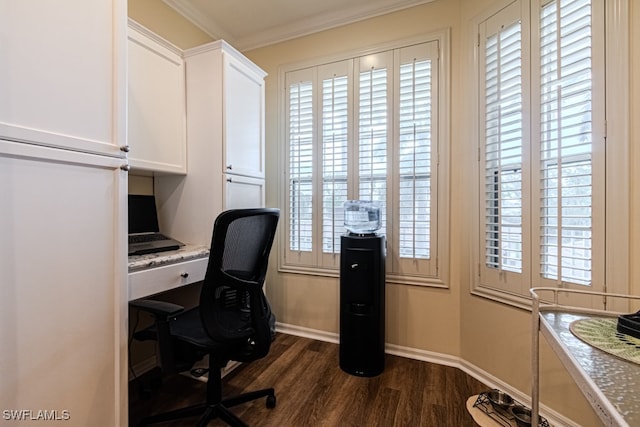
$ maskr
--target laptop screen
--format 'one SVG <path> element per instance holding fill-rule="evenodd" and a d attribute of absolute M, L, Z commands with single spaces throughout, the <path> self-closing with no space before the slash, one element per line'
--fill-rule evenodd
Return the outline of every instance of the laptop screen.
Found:
<path fill-rule="evenodd" d="M 155 198 L 153 195 L 128 195 L 128 230 L 129 234 L 153 232 L 159 232 L 159 227 L 156 207 Z"/>

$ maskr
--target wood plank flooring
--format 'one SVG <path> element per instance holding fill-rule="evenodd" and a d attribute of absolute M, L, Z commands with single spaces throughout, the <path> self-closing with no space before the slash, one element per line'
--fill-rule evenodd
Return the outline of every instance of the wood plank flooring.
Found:
<path fill-rule="evenodd" d="M 466 410 L 465 403 L 468 397 L 489 388 L 458 369 L 390 355 L 386 355 L 385 371 L 380 376 L 365 378 L 349 375 L 339 368 L 338 345 L 279 333 L 266 358 L 238 367 L 224 379 L 223 392 L 227 397 L 241 392 L 274 386 L 278 405 L 273 409 L 266 408 L 264 398 L 232 409 L 235 413 L 251 426 L 279 427 L 298 426 L 419 426 L 472 427 L 476 425 Z M 150 396 L 142 396 L 138 389 L 149 382 L 149 374 L 130 383 L 130 425 L 135 426 L 141 417 L 204 401 L 205 384 L 179 375 L 164 377 L 160 387 L 151 390 Z M 162 425 L 177 427 L 194 425 L 195 418 Z M 220 420 L 214 420 L 209 426 L 225 426 Z"/>

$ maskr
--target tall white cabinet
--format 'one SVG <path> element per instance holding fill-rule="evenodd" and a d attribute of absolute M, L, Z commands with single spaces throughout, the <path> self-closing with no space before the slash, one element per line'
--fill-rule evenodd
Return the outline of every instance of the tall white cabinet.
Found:
<path fill-rule="evenodd" d="M 187 139 L 187 154 L 188 173 L 185 177 L 165 176 L 155 176 L 155 189 L 161 221 L 161 228 L 182 241 L 195 244 L 209 245 L 214 218 L 223 210 L 235 208 L 264 207 L 264 84 L 265 72 L 224 41 L 216 41 L 184 52 L 186 79 Z"/>
<path fill-rule="evenodd" d="M 65 420 L 65 426 L 127 426 L 126 291 L 126 157 L 122 149 L 126 142 L 126 0 L 61 0 L 56 2 L 0 0 L 0 34 L 3 67 L 0 73 L 0 397 L 4 421 L 8 415 L 17 425 L 46 420 Z"/>

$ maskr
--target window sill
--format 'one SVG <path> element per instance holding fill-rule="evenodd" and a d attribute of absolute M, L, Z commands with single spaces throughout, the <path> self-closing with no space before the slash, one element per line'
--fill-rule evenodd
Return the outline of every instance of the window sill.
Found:
<path fill-rule="evenodd" d="M 516 308 L 531 311 L 532 302 L 530 297 L 514 294 L 482 286 L 477 285 L 472 288 L 471 293 L 473 295 L 494 301 L 506 305 Z"/>
<path fill-rule="evenodd" d="M 388 273 L 386 276 L 386 284 L 418 286 L 433 288 L 450 288 L 442 279 L 434 277 L 418 276 L 404 276 Z M 318 268 L 302 266 L 282 265 L 278 267 L 278 273 L 294 274 L 338 278 L 340 277 L 340 269 Z"/>

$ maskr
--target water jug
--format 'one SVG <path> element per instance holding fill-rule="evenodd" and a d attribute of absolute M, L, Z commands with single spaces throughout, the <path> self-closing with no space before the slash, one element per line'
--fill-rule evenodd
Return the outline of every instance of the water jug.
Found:
<path fill-rule="evenodd" d="M 362 200 L 349 200 L 344 203 L 344 225 L 349 232 L 355 234 L 371 234 L 381 228 L 381 211 L 380 204 L 377 202 Z"/>

